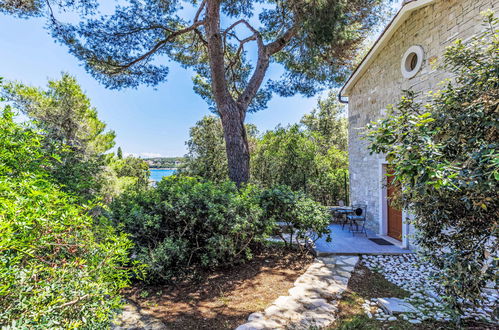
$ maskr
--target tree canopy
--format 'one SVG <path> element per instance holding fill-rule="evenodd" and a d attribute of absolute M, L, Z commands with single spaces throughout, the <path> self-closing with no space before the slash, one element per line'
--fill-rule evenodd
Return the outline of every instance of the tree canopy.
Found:
<path fill-rule="evenodd" d="M 348 165 L 348 157 L 346 151 L 339 150 L 334 144 L 327 146 L 319 144 L 318 141 L 325 141 L 325 137 L 312 131 L 305 129 L 296 124 L 286 128 L 279 127 L 274 130 L 266 132 L 258 142 L 252 158 L 252 180 L 268 188 L 278 185 L 285 185 L 296 191 L 303 191 L 317 201 L 327 205 L 334 205 L 339 199 L 344 200 L 346 196 L 345 183 Z"/>
<path fill-rule="evenodd" d="M 305 128 L 311 132 L 315 141 L 320 147 L 322 154 L 326 152 L 332 147 L 346 152 L 348 147 L 347 142 L 348 138 L 347 125 L 347 119 L 344 115 L 346 107 L 338 102 L 337 97 L 336 90 L 331 90 L 326 98 L 318 100 L 317 108 L 313 109 L 311 113 L 303 116 L 300 123 L 305 126 Z"/>
<path fill-rule="evenodd" d="M 73 8 L 86 8 L 87 15 L 83 15 L 80 24 L 64 23 L 56 19 L 54 12 L 51 28 L 55 37 L 70 48 L 71 53 L 84 62 L 90 73 L 110 88 L 135 87 L 141 83 L 155 85 L 166 79 L 168 71 L 165 60 L 156 60 L 164 56 L 194 70 L 196 74 L 194 78 L 195 90 L 210 102 L 215 101 L 216 94 L 229 94 L 239 103 L 250 105 L 252 110 L 262 109 L 271 92 L 286 96 L 298 93 L 309 95 L 343 80 L 355 55 L 355 51 L 374 24 L 380 19 L 383 7 L 381 0 L 363 0 L 341 1 L 336 0 L 244 1 L 148 1 L 130 0 L 119 4 L 113 13 L 108 15 L 95 15 L 93 10 L 97 5 L 97 1 L 66 1 Z M 264 89 L 258 89 L 273 55 L 273 61 L 282 64 L 286 70 L 278 80 L 269 80 Z M 256 56 L 250 56 L 249 51 L 256 51 Z M 252 41 L 257 47 L 248 47 Z"/>
<path fill-rule="evenodd" d="M 298 93 L 309 96 L 324 88 L 335 86 L 345 78 L 355 59 L 356 50 L 374 25 L 381 19 L 385 0 L 298 0 L 281 1 L 269 0 L 204 0 L 200 1 L 162 0 L 149 1 L 131 0 L 120 2 L 110 14 L 99 14 L 96 9 L 99 2 L 90 0 L 56 1 L 23 1 L 6 3 L 1 9 L 21 16 L 38 15 L 45 11 L 50 18 L 48 26 L 57 40 L 68 46 L 70 53 L 77 57 L 95 78 L 110 88 L 136 87 L 140 84 L 156 85 L 167 79 L 168 70 L 167 61 L 174 61 L 194 71 L 194 90 L 206 100 L 213 110 L 221 116 L 228 162 L 229 177 L 238 184 L 249 180 L 249 147 L 243 123 L 247 112 L 264 109 L 272 95 L 290 96 Z M 63 22 L 54 7 L 56 5 L 80 11 L 79 23 Z M 279 79 L 265 77 L 271 63 L 279 64 L 283 70 Z"/>
<path fill-rule="evenodd" d="M 106 152 L 114 146 L 115 132 L 106 130 L 106 124 L 98 119 L 97 111 L 92 105 L 74 77 L 64 73 L 60 80 L 50 80 L 46 89 L 29 86 L 19 82 L 7 82 L 0 88 L 8 103 L 31 119 L 30 124 L 41 130 L 44 137 L 43 146 L 46 154 L 51 155 L 52 160 L 50 168 L 52 177 L 62 185 L 64 190 L 78 195 L 84 200 L 92 199 L 100 193 L 105 184 L 105 180 L 101 173 L 107 162 Z"/>
<path fill-rule="evenodd" d="M 303 191 L 315 200 L 326 205 L 332 205 L 339 200 L 345 200 L 347 192 L 346 179 L 348 174 L 347 135 L 346 118 L 342 115 L 344 108 L 336 99 L 336 94 L 333 90 L 325 99 L 319 100 L 316 108 L 310 113 L 303 116 L 300 124 L 292 125 L 288 127 L 278 127 L 273 130 L 265 132 L 262 136 L 258 135 L 257 128 L 253 125 L 246 125 L 252 161 L 251 166 L 251 181 L 268 189 L 278 185 L 284 185 L 295 191 Z M 189 153 L 181 173 L 184 175 L 199 176 L 207 180 L 222 182 L 228 178 L 228 170 L 222 124 L 220 118 L 213 116 L 206 116 L 190 129 L 190 138 L 187 143 Z"/>
<path fill-rule="evenodd" d="M 197 122 L 195 126 L 190 128 L 190 138 L 186 143 L 188 150 L 185 163 L 182 165 L 181 172 L 183 175 L 198 176 L 217 182 L 228 180 L 228 170 L 225 144 L 222 124 L 220 118 L 213 116 L 206 116 Z M 249 136 L 250 146 L 250 150 L 254 150 L 258 132 L 254 125 L 248 124 L 245 126 Z"/>
<path fill-rule="evenodd" d="M 8 104 L 28 117 L 27 124 L 37 129 L 42 137 L 41 146 L 44 154 L 49 161 L 45 164 L 46 169 L 63 190 L 80 198 L 83 202 L 102 197 L 106 200 L 122 191 L 128 186 L 139 187 L 147 187 L 149 173 L 147 163 L 141 159 L 130 157 L 121 159 L 122 151 L 118 147 L 118 157 L 114 160 L 114 155 L 108 152 L 114 145 L 115 133 L 106 129 L 106 124 L 99 120 L 97 112 L 75 78 L 67 74 L 63 74 L 60 80 L 50 80 L 46 89 L 29 86 L 19 82 L 7 82 L 0 86 L 1 94 L 5 96 Z"/>
<path fill-rule="evenodd" d="M 40 128 L 53 140 L 69 146 L 83 155 L 89 155 L 102 154 L 114 146 L 115 133 L 111 131 L 105 131 L 107 125 L 97 118 L 97 110 L 92 106 L 90 101 L 75 78 L 64 72 L 60 80 L 49 80 L 46 90 L 16 82 L 6 83 L 3 87 L 3 93 L 7 100 L 12 102 L 13 106 L 35 121 Z"/>
<path fill-rule="evenodd" d="M 69 10 L 75 10 L 84 14 L 88 14 L 94 11 L 97 7 L 97 0 L 0 0 L 0 12 L 14 15 L 18 17 L 24 18 L 46 16 L 46 15 L 50 16 L 54 15 L 54 11 Z"/>

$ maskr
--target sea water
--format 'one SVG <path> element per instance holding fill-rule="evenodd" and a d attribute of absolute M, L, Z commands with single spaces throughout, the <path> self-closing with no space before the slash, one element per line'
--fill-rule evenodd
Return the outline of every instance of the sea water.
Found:
<path fill-rule="evenodd" d="M 161 180 L 164 176 L 168 176 L 173 175 L 176 171 L 177 170 L 167 169 L 150 169 L 150 179 L 157 182 L 161 181 Z"/>

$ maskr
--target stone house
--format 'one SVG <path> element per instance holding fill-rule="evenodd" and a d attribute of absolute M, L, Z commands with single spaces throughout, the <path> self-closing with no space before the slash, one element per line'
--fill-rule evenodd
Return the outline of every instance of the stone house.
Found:
<path fill-rule="evenodd" d="M 483 18 L 480 13 L 488 9 L 498 12 L 499 0 L 405 0 L 397 14 L 387 26 L 368 53 L 341 89 L 339 97 L 348 97 L 350 189 L 350 200 L 367 204 L 367 228 L 407 248 L 410 244 L 410 236 L 412 229 L 404 220 L 408 216 L 405 212 L 390 207 L 388 198 L 394 191 L 387 182 L 387 163 L 384 155 L 370 155 L 366 147 L 367 142 L 362 139 L 363 129 L 369 122 L 379 119 L 384 115 L 388 105 L 398 103 L 403 90 L 409 89 L 422 93 L 438 89 L 438 83 L 451 76 L 447 73 L 435 68 L 446 47 L 452 44 L 456 39 L 467 40 L 484 28 L 482 24 Z"/>

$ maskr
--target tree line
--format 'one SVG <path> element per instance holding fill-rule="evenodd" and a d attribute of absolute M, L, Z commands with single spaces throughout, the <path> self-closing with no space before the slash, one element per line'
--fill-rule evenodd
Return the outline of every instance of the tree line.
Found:
<path fill-rule="evenodd" d="M 255 125 L 247 124 L 248 142 L 251 158 L 251 182 L 267 188 L 279 185 L 285 185 L 296 191 L 302 191 L 324 205 L 334 205 L 340 200 L 346 201 L 348 193 L 347 121 L 344 107 L 336 99 L 336 95 L 333 90 L 323 99 L 319 99 L 317 107 L 303 117 L 299 123 L 283 127 L 279 126 L 260 135 Z M 182 175 L 203 177 L 208 180 L 220 182 L 229 179 L 228 161 L 225 150 L 225 141 L 221 119 L 216 116 L 206 116 L 190 129 L 190 138 L 187 142 L 188 151 L 186 161 L 180 171 Z"/>
<path fill-rule="evenodd" d="M 41 148 L 49 161 L 45 166 L 50 176 L 61 186 L 62 190 L 79 198 L 83 202 L 99 198 L 108 201 L 130 186 L 144 187 L 148 185 L 149 175 L 148 165 L 141 159 L 129 156 L 123 157 L 120 147 L 116 155 L 110 151 L 115 144 L 115 132 L 111 130 L 106 130 L 106 124 L 98 119 L 97 110 L 91 106 L 90 100 L 85 94 L 73 76 L 64 72 L 59 80 L 49 80 L 46 89 L 29 86 L 19 82 L 4 82 L 0 90 L 6 104 L 15 111 L 25 115 L 28 120 L 27 124 L 34 129 L 38 130 L 43 138 Z"/>

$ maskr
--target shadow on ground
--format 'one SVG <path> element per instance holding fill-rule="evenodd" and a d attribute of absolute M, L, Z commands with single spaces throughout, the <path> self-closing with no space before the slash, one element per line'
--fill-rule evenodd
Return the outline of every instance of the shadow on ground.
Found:
<path fill-rule="evenodd" d="M 151 316 L 162 321 L 167 329 L 232 329 L 245 322 L 249 314 L 263 310 L 281 295 L 287 295 L 294 282 L 307 268 L 314 258 L 309 255 L 299 254 L 295 251 L 285 250 L 281 248 L 268 248 L 256 255 L 252 261 L 235 267 L 220 269 L 205 275 L 195 282 L 187 281 L 171 285 L 148 287 L 136 287 L 128 292 L 127 298 L 137 305 L 143 315 Z"/>

